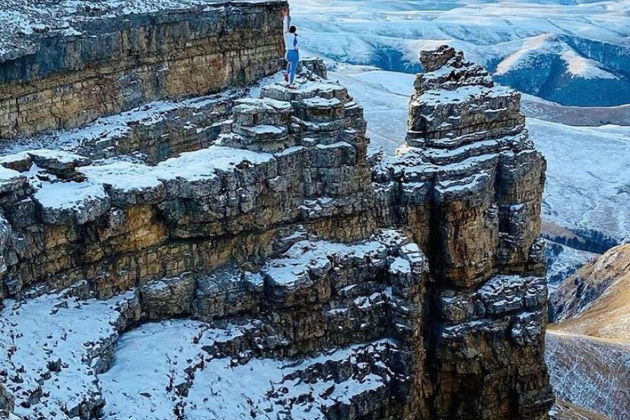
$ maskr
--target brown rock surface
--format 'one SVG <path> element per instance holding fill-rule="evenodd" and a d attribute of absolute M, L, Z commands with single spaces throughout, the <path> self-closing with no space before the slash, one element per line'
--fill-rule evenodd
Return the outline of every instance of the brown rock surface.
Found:
<path fill-rule="evenodd" d="M 107 372 L 116 367 L 113 355 L 124 333 L 144 322 L 189 317 L 222 340 L 198 335 L 185 349 L 199 349 L 200 358 L 181 361 L 184 379 L 160 385 L 183 418 L 202 401 L 187 401 L 197 379 L 212 372 L 217 361 L 229 360 L 229 372 L 263 363 L 282 363 L 282 377 L 265 392 L 265 400 L 274 402 L 269 411 L 246 399 L 252 417 L 278 411 L 298 419 L 303 410 L 316 410 L 328 418 L 545 419 L 553 400 L 543 359 L 547 301 L 539 217 L 545 162 L 528 140 L 515 91 L 494 86 L 485 69 L 466 61 L 462 54 L 446 47 L 421 56 L 429 72 L 419 77 L 410 107 L 409 136 L 397 157 L 368 163 L 363 112 L 344 87 L 321 78 L 321 62 L 309 61 L 295 91 L 277 83 L 262 87 L 260 98 L 235 99 L 229 121 L 217 116 L 222 131 L 205 146 L 194 136 L 181 135 L 182 145 L 190 138 L 189 151 L 145 164 L 124 160 L 87 162 L 70 153 L 28 152 L 33 167 L 20 156 L 4 157 L 0 169 L 0 277 L 11 334 L 27 327 L 29 311 L 50 312 L 50 338 L 31 330 L 30 343 L 51 347 L 80 367 L 52 363 L 56 370 L 79 369 L 86 381 L 69 384 L 77 388 L 72 407 L 62 408 L 68 416 L 97 417 L 103 409 L 120 410 L 119 397 L 108 396 Z M 20 375 L 0 376 L 19 408 L 46 417 L 55 406 L 55 396 L 62 391 L 54 380 L 20 382 L 25 378 L 54 377 L 44 359 L 21 354 L 0 360 Z M 58 319 L 79 315 L 84 305 L 108 320 L 86 336 L 82 352 L 68 353 L 67 326 Z M 236 77 L 234 68 L 227 67 L 228 79 Z M 229 327 L 235 334 L 218 333 Z M 221 398 L 220 391 L 205 399 Z M 0 347 L 13 345 L 0 339 Z"/>
<path fill-rule="evenodd" d="M 439 418 L 545 418 L 553 400 L 543 357 L 547 302 L 540 234 L 540 208 L 546 163 L 528 138 L 519 106 L 520 95 L 512 90 L 495 86 L 484 68 L 464 60 L 463 54 L 446 47 L 420 54 L 423 66 L 431 71 L 418 76 L 410 106 L 408 139 L 393 159 L 384 159 L 375 169 L 377 205 L 391 206 L 377 209 L 386 220 L 408 227 L 427 255 L 434 283 L 429 286 L 429 294 L 433 295 L 432 336 L 428 369 L 434 381 L 431 417 Z"/>
<path fill-rule="evenodd" d="M 244 84 L 277 71 L 282 47 L 280 11 L 288 3 L 270 0 L 253 4 L 225 1 L 210 1 L 193 5 L 184 1 L 179 6 L 174 1 L 156 12 L 132 11 L 126 15 L 124 10 L 110 11 L 98 19 L 103 4 L 94 4 L 94 16 L 90 11 L 90 4 L 77 11 L 63 9 L 63 5 L 46 5 L 59 21 L 70 19 L 76 34 L 71 36 L 54 31 L 43 37 L 33 36 L 22 49 L 15 49 L 16 54 L 0 54 L 0 139 L 47 130 L 77 127 L 104 115 L 114 114 L 153 100 L 203 94 L 218 91 L 232 85 Z M 43 22 L 54 26 L 60 22 Z M 42 17 L 33 16 L 35 22 Z"/>

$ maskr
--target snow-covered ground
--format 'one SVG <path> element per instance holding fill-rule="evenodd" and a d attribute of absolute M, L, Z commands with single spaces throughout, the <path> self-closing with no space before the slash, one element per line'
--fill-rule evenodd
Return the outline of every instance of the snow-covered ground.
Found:
<path fill-rule="evenodd" d="M 423 46 L 447 43 L 465 51 L 469 57 L 494 71 L 501 82 L 527 92 L 566 104 L 585 105 L 615 105 L 630 102 L 630 48 L 628 42 L 630 31 L 630 0 L 590 0 L 479 0 L 475 1 L 449 0 L 442 1 L 422 0 L 391 1 L 387 0 L 292 0 L 294 21 L 299 29 L 302 45 L 315 53 L 342 62 L 377 66 L 383 69 L 412 72 L 419 70 L 417 51 Z"/>
<path fill-rule="evenodd" d="M 332 352 L 324 357 L 315 357 L 299 363 L 290 360 L 254 358 L 245 363 L 229 358 L 212 358 L 204 348 L 237 339 L 243 335 L 240 329 L 228 326 L 224 329 L 212 328 L 201 321 L 175 320 L 143 325 L 123 336 L 118 345 L 114 367 L 99 377 L 103 387 L 103 396 L 108 403 L 103 411 L 106 419 L 163 419 L 165 413 L 179 414 L 190 420 L 214 418 L 236 419 L 253 418 L 271 419 L 282 418 L 309 419 L 325 419 L 319 408 L 332 405 L 339 401 L 350 401 L 356 394 L 385 387 L 382 378 L 376 375 L 368 375 L 360 379 L 352 377 L 337 385 L 332 378 L 308 382 L 290 376 L 304 369 L 322 369 L 320 363 L 354 358 L 366 347 L 377 347 L 386 343 L 379 342 L 372 346 L 354 346 Z M 281 395 L 282 403 L 276 400 Z M 137 404 L 140 397 L 142 404 Z"/>
<path fill-rule="evenodd" d="M 617 106 L 601 107 L 590 107 L 564 106 L 532 95 L 522 94 L 521 110 L 527 116 L 549 121 L 570 125 L 581 126 L 599 126 L 609 124 L 626 126 L 630 125 L 630 104 Z"/>
<path fill-rule="evenodd" d="M 599 127 L 576 127 L 530 118 L 527 123 L 532 139 L 548 160 L 547 181 L 543 205 L 543 215 L 545 219 L 571 229 L 589 229 L 596 230 L 623 242 L 630 241 L 630 167 L 630 126 L 607 125 Z"/>
<path fill-rule="evenodd" d="M 0 311 L 0 382 L 15 398 L 15 414 L 24 418 L 51 419 L 89 418 L 162 420 L 171 418 L 202 419 L 286 418 L 305 419 L 325 419 L 323 411 L 341 402 L 348 403 L 361 394 L 383 391 L 394 374 L 380 358 L 380 353 L 397 346 L 393 341 L 385 340 L 342 348 L 301 360 L 274 358 L 256 358 L 249 349 L 253 335 L 265 324 L 257 320 L 243 320 L 236 324 L 211 325 L 204 322 L 182 319 L 143 324 L 127 332 L 123 332 L 137 321 L 140 311 L 137 292 L 131 291 L 108 300 L 79 300 L 71 296 L 72 289 L 61 293 L 46 295 L 23 302 L 6 300 L 4 309 Z M 385 374 L 381 376 L 370 372 L 363 360 L 371 360 L 381 365 Z M 345 369 L 342 375 L 330 375 L 328 370 L 337 364 Z"/>
<path fill-rule="evenodd" d="M 336 70 L 329 73 L 329 78 L 338 81 L 348 89 L 350 93 L 364 108 L 365 117 L 368 122 L 368 129 L 372 148 L 380 148 L 386 153 L 391 155 L 401 145 L 405 138 L 409 103 L 412 92 L 415 75 L 402 73 L 377 70 L 373 68 L 348 65 L 337 65 Z"/>
<path fill-rule="evenodd" d="M 134 302 L 134 294 L 130 292 L 107 301 L 80 301 L 71 297 L 65 297 L 63 293 L 43 296 L 23 302 L 8 300 L 4 301 L 5 308 L 0 312 L 0 370 L 5 376 L 0 381 L 15 398 L 15 414 L 29 418 L 62 419 L 78 416 L 81 411 L 89 412 L 103 403 L 100 386 L 96 378 L 98 372 L 107 367 L 109 358 L 112 354 L 118 335 L 118 330 L 124 322 L 122 314 Z"/>

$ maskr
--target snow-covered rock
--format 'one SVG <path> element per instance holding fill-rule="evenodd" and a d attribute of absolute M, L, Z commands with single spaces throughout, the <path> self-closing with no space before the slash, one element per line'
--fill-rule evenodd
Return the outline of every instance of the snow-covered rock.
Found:
<path fill-rule="evenodd" d="M 2 167 L 22 178 L 26 188 L 1 197 L 0 203 L 9 229 L 3 229 L 2 294 L 11 296 L 5 317 L 20 322 L 19 306 L 51 299 L 47 307 L 68 306 L 79 320 L 89 319 L 95 304 L 110 321 L 75 336 L 81 340 L 106 334 L 106 350 L 91 371 L 92 358 L 76 356 L 79 380 L 67 383 L 74 400 L 58 399 L 38 407 L 39 390 L 24 394 L 10 375 L 0 375 L 3 384 L 10 382 L 9 397 L 22 411 L 49 416 L 159 417 L 202 418 L 213 410 L 239 417 L 310 417 L 357 418 L 404 415 L 447 418 L 498 417 L 544 418 L 553 401 L 542 357 L 546 299 L 539 213 L 544 163 L 525 133 L 517 92 L 494 84 L 488 72 L 447 46 L 423 55 L 424 66 L 434 71 L 417 77 L 410 115 L 412 126 L 399 158 L 368 157 L 364 112 L 345 87 L 306 71 L 293 90 L 278 82 L 259 89 L 261 98 L 239 101 L 230 120 L 222 121 L 217 142 L 150 164 L 107 159 L 74 166 L 72 181 L 58 176 L 53 169 L 32 164 L 22 173 Z M 36 333 L 81 328 L 51 312 Z M 40 366 L 47 357 L 47 342 L 32 351 Z M 62 363 L 54 359 L 48 371 L 67 374 Z M 443 307 L 442 316 L 430 316 L 429 307 Z M 124 311 L 111 304 L 124 296 Z M 73 284 L 75 288 L 60 295 L 53 292 Z M 57 161 L 72 161 L 70 154 L 59 154 Z M 21 154 L 7 164 L 21 166 Z"/>

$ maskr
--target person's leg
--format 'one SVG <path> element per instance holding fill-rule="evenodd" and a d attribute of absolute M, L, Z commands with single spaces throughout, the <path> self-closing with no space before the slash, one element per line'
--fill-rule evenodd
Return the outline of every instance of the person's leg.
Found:
<path fill-rule="evenodd" d="M 296 50 L 293 50 L 289 51 L 290 55 L 289 54 L 290 62 L 290 84 L 293 84 L 295 79 L 296 74 L 299 62 L 299 54 Z"/>
<path fill-rule="evenodd" d="M 286 70 L 285 74 L 284 75 L 285 82 L 289 83 L 289 76 L 291 68 L 291 63 L 289 57 L 289 52 L 288 50 L 285 54 L 285 59 L 287 63 Z"/>

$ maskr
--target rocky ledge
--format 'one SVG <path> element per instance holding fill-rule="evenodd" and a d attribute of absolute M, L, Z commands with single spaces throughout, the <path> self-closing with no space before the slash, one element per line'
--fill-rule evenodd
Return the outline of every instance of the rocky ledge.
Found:
<path fill-rule="evenodd" d="M 256 1 L 192 0 L 136 0 L 88 1 L 8 0 L 0 18 L 0 139 L 49 130 L 76 127 L 92 121 L 100 116 L 118 113 L 149 101 L 215 92 L 230 86 L 245 84 L 277 71 L 282 50 L 282 24 L 279 11 L 288 4 L 280 0 Z"/>
<path fill-rule="evenodd" d="M 121 148 L 106 159 L 72 150 L 26 149 L 0 158 L 0 276 L 4 300 L 0 390 L 0 409 L 27 418 L 323 418 L 546 419 L 553 399 L 543 358 L 547 305 L 539 214 L 545 163 L 524 132 L 518 93 L 494 85 L 487 72 L 451 48 L 444 47 L 420 55 L 426 73 L 419 75 L 410 107 L 409 136 L 396 157 L 367 156 L 366 125 L 361 108 L 341 85 L 327 81 L 320 62 L 307 63 L 294 91 L 277 82 L 263 86 L 257 98 L 232 97 L 212 123 L 222 127 L 202 145 L 194 134 L 177 137 L 188 151 L 141 162 L 129 160 Z"/>

